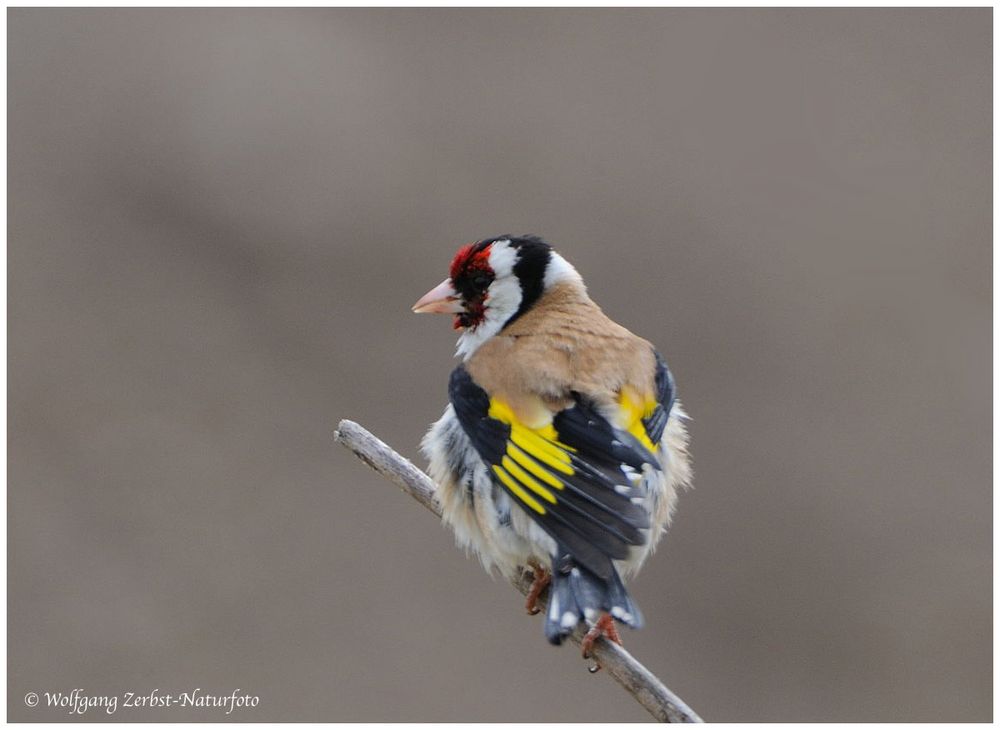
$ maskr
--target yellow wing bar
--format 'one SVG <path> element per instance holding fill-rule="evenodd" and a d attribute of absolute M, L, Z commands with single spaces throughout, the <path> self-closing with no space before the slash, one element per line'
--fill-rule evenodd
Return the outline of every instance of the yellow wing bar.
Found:
<path fill-rule="evenodd" d="M 558 499 L 552 490 L 563 490 L 565 486 L 555 473 L 572 475 L 576 472 L 571 465 L 570 453 L 576 450 L 558 441 L 558 435 L 551 424 L 535 429 L 521 423 L 510 407 L 503 400 L 492 398 L 487 415 L 510 426 L 510 435 L 501 464 L 492 466 L 493 471 L 504 485 L 527 506 L 539 514 L 545 514 L 546 510 L 543 503 L 556 504 Z"/>
<path fill-rule="evenodd" d="M 626 386 L 621 392 L 619 398 L 619 406 L 622 411 L 625 423 L 625 429 L 639 440 L 639 442 L 653 454 L 657 453 L 658 445 L 651 441 L 644 425 L 643 420 L 651 417 L 658 404 L 654 398 L 643 398 L 631 388 Z"/>
<path fill-rule="evenodd" d="M 493 465 L 492 469 L 503 484 L 526 505 L 540 515 L 544 515 L 546 512 L 544 506 L 535 499 L 516 481 L 501 466 Z"/>

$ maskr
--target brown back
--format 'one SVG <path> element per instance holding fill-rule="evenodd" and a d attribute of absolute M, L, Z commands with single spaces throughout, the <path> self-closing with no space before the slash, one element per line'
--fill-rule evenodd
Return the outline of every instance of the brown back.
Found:
<path fill-rule="evenodd" d="M 545 425 L 553 412 L 569 405 L 573 391 L 589 396 L 602 404 L 613 404 L 622 387 L 628 385 L 643 395 L 652 395 L 654 388 L 655 359 L 652 345 L 607 317 L 579 284 L 568 282 L 555 285 L 543 295 L 533 307 L 496 336 L 482 345 L 465 364 L 475 381 L 491 395 L 505 400 L 528 425 Z"/>

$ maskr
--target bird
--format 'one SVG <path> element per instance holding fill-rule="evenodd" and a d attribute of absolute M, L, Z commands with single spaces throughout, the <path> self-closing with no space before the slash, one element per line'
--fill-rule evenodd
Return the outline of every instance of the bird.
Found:
<path fill-rule="evenodd" d="M 621 645 L 617 624 L 641 629 L 644 618 L 623 583 L 638 572 L 670 525 L 679 493 L 692 479 L 686 414 L 678 400 L 673 375 L 654 345 L 609 318 L 590 297 L 580 273 L 548 243 L 535 235 L 503 235 L 462 246 L 452 259 L 448 277 L 413 304 L 413 312 L 450 314 L 459 333 L 456 355 L 461 361 L 449 376 L 447 408 L 421 441 L 445 524 L 453 530 L 458 545 L 477 555 L 486 569 L 512 579 L 530 574 L 532 581 L 525 608 L 536 615 L 543 592 L 550 592 L 543 628 L 546 639 L 557 646 L 583 623 L 582 654 L 587 659 L 600 635 Z"/>

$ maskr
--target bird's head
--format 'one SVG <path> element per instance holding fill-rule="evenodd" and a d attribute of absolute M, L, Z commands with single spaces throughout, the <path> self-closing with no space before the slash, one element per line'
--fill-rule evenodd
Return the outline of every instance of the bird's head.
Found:
<path fill-rule="evenodd" d="M 466 245 L 457 252 L 451 263 L 449 278 L 420 298 L 413 307 L 415 313 L 446 313 L 454 315 L 454 328 L 461 332 L 457 354 L 468 357 L 481 344 L 531 308 L 548 288 L 562 282 L 572 281 L 582 287 L 582 280 L 574 268 L 548 244 L 534 236 L 515 236 L 505 235 Z"/>

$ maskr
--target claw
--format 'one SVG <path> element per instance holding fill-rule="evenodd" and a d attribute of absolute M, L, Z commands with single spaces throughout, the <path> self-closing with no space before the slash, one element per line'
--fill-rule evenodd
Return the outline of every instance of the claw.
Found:
<path fill-rule="evenodd" d="M 593 646 L 597 639 L 604 635 L 609 640 L 621 646 L 622 643 L 613 619 L 609 614 L 605 613 L 601 617 L 588 631 L 583 638 L 581 642 L 582 657 L 586 660 L 591 658 Z M 600 671 L 601 667 L 600 663 L 596 663 L 587 669 L 592 674 Z"/>
<path fill-rule="evenodd" d="M 528 564 L 534 575 L 534 580 L 527 596 L 525 606 L 526 610 L 529 615 L 536 615 L 542 610 L 537 604 L 542 592 L 547 588 L 551 581 L 551 575 L 549 571 L 541 567 L 535 563 Z"/>

